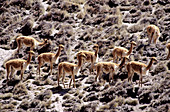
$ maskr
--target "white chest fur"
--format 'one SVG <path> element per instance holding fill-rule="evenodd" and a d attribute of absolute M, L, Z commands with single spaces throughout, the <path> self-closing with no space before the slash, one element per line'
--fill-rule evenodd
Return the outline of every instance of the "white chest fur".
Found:
<path fill-rule="evenodd" d="M 76 67 L 74 67 L 74 75 L 80 76 L 79 75 L 80 68 Z"/>
<path fill-rule="evenodd" d="M 114 67 L 114 71 L 116 75 L 118 71 L 118 69 L 119 67 L 115 65 Z"/>
<path fill-rule="evenodd" d="M 23 68 L 24 70 L 28 70 L 29 68 L 29 66 L 27 66 L 27 63 L 23 63 Z"/>
<path fill-rule="evenodd" d="M 55 59 L 55 64 L 58 64 L 59 58 L 57 57 L 56 61 Z"/>
<path fill-rule="evenodd" d="M 39 44 L 38 42 L 34 41 L 34 45 L 36 49 L 37 48 Z"/>
<path fill-rule="evenodd" d="M 98 62 L 98 54 L 95 61 L 96 62 Z"/>

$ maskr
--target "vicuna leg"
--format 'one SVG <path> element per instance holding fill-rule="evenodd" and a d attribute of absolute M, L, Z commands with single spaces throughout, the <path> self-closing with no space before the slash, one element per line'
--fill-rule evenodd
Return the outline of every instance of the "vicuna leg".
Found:
<path fill-rule="evenodd" d="M 131 85 L 133 81 L 131 80 L 133 80 L 134 72 L 133 70 L 131 73 L 131 75 L 130 79 Z"/>
<path fill-rule="evenodd" d="M 92 75 L 94 63 L 93 61 L 93 57 L 91 57 L 91 63 L 90 74 Z"/>
<path fill-rule="evenodd" d="M 75 75 L 73 71 L 72 76 L 73 76 L 74 88 L 76 88 L 75 81 Z"/>
<path fill-rule="evenodd" d="M 110 81 L 112 77 L 112 82 L 113 82 L 114 76 L 113 70 L 110 71 L 109 80 L 109 84 L 111 81 Z"/>
<path fill-rule="evenodd" d="M 141 88 L 142 86 L 142 69 L 141 67 L 140 72 L 139 83 L 139 88 L 141 83 Z"/>
<path fill-rule="evenodd" d="M 99 74 L 99 80 L 101 83 L 103 72 L 102 68 Z"/>
<path fill-rule="evenodd" d="M 21 67 L 21 79 L 22 81 L 24 71 L 23 68 L 23 64 Z"/>
<path fill-rule="evenodd" d="M 118 59 L 119 59 L 117 55 L 116 59 L 116 63 L 118 63 Z"/>
<path fill-rule="evenodd" d="M 59 64 L 58 69 L 58 87 L 59 85 L 60 77 L 63 73 L 62 65 Z M 64 88 L 65 86 L 63 82 Z"/>
<path fill-rule="evenodd" d="M 139 88 L 141 86 L 142 88 L 142 75 L 140 74 L 139 84 Z"/>
<path fill-rule="evenodd" d="M 38 69 L 37 67 L 39 74 L 39 78 L 40 76 L 40 71 L 41 73 L 40 69 L 43 63 L 42 62 L 41 58 L 38 57 Z"/>
<path fill-rule="evenodd" d="M 128 77 L 128 82 L 131 81 L 132 73 L 131 72 L 131 68 L 130 64 L 127 64 Z"/>
<path fill-rule="evenodd" d="M 115 62 L 116 56 L 115 49 L 112 54 L 113 56 L 113 62 Z"/>
<path fill-rule="evenodd" d="M 151 44 L 152 39 L 154 35 L 154 32 L 152 32 L 150 37 L 149 40 L 149 44 Z"/>
<path fill-rule="evenodd" d="M 75 76 L 73 71 L 72 70 L 71 77 L 69 85 L 69 89 L 70 88 L 72 80 L 73 78 L 73 85 L 74 83 L 73 87 L 77 87 L 75 85 Z"/>
<path fill-rule="evenodd" d="M 97 71 L 96 69 L 97 73 L 97 74 L 95 78 L 95 81 L 97 81 L 97 78 L 100 74 L 101 66 L 98 66 L 96 67 Z"/>
<path fill-rule="evenodd" d="M 113 52 L 113 63 L 115 59 L 115 54 Z"/>
<path fill-rule="evenodd" d="M 34 47 L 34 42 L 35 41 L 31 40 L 31 45 L 30 50 L 32 50 L 33 52 L 35 45 Z"/>
<path fill-rule="evenodd" d="M 11 71 L 11 67 L 7 65 L 6 70 L 7 68 L 7 82 L 8 80 L 9 74 Z"/>
<path fill-rule="evenodd" d="M 158 36 L 156 31 L 153 36 L 153 41 L 155 45 L 156 43 Z"/>
<path fill-rule="evenodd" d="M 63 78 L 62 76 L 62 82 L 65 89 L 64 78 L 65 80 L 65 73 L 62 69 Z"/>
<path fill-rule="evenodd" d="M 20 39 L 16 39 L 18 48 L 17 50 L 18 54 L 20 49 L 22 45 L 22 44 Z"/>
<path fill-rule="evenodd" d="M 15 71 L 14 68 L 11 67 L 11 69 L 10 80 L 11 80 L 13 75 Z"/>

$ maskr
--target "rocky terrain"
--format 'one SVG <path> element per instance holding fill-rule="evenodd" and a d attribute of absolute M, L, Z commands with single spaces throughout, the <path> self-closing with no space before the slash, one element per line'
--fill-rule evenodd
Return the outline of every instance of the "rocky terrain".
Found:
<path fill-rule="evenodd" d="M 66 112 L 70 111 L 77 112 L 101 112 L 105 111 L 110 112 L 138 112 L 142 111 L 149 112 L 166 112 L 170 111 L 170 60 L 166 60 L 167 54 L 166 44 L 170 42 L 170 34 L 169 30 L 170 26 L 170 0 L 0 0 L 0 111 L 3 112 L 23 112 L 27 111 L 30 112 L 42 112 L 46 111 L 53 112 Z M 65 79 L 66 88 L 64 88 L 62 84 L 58 87 L 57 82 L 58 68 L 58 64 L 53 64 L 53 75 L 49 73 L 50 68 L 49 64 L 44 64 L 41 68 L 42 73 L 40 77 L 37 73 L 37 68 L 38 64 L 37 57 L 40 53 L 47 52 L 51 52 L 56 53 L 58 49 L 58 44 L 63 44 L 65 48 L 60 57 L 58 62 L 69 61 L 67 62 L 77 63 L 76 53 L 81 50 L 86 50 L 93 51 L 92 48 L 94 44 L 99 44 L 99 61 L 112 61 L 112 51 L 115 46 L 121 46 L 130 49 L 130 41 L 135 41 L 137 45 L 130 56 L 130 60 L 142 62 L 147 64 L 149 60 L 153 56 L 157 58 L 158 62 L 153 64 L 149 71 L 148 75 L 143 76 L 143 86 L 139 88 L 138 84 L 139 76 L 135 73 L 133 80 L 134 88 L 127 80 L 127 71 L 125 66 L 114 76 L 114 80 L 109 85 L 108 80 L 108 74 L 103 74 L 104 81 L 99 81 L 95 82 L 96 71 L 92 76 L 89 72 L 89 64 L 87 63 L 83 65 L 81 73 L 76 78 L 76 88 L 68 88 L 68 85 L 70 78 L 68 74 Z M 35 37 L 38 41 L 42 41 L 45 37 L 49 43 L 34 50 L 36 55 L 32 58 L 30 65 L 24 73 L 23 81 L 20 81 L 20 70 L 13 76 L 12 80 L 7 83 L 6 78 L 6 72 L 4 64 L 8 59 L 19 58 L 27 59 L 27 51 L 31 50 L 23 46 L 18 55 L 15 51 L 17 47 L 16 38 L 18 34 Z M 150 24 L 154 24 L 160 28 L 161 35 L 158 40 L 157 44 L 148 45 L 148 40 L 146 30 L 146 26 Z"/>

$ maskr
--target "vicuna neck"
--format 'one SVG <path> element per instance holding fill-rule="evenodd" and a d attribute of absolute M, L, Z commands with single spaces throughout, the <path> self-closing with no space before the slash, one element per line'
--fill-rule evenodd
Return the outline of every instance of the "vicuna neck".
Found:
<path fill-rule="evenodd" d="M 55 56 L 57 58 L 61 53 L 61 49 L 60 46 Z"/>
<path fill-rule="evenodd" d="M 152 58 L 146 68 L 146 70 L 149 70 L 153 63 L 153 62 Z"/>
<path fill-rule="evenodd" d="M 83 59 L 82 61 L 81 57 L 82 56 L 78 57 L 78 62 L 77 67 L 80 68 L 81 67 L 83 62 L 82 63 Z"/>
<path fill-rule="evenodd" d="M 97 50 L 96 49 L 95 53 L 96 58 L 99 50 L 99 49 L 98 47 Z"/>
<path fill-rule="evenodd" d="M 128 55 L 130 55 L 133 49 L 133 45 L 131 43 L 131 46 L 127 54 Z"/>
<path fill-rule="evenodd" d="M 124 57 L 123 59 L 119 65 L 119 68 L 122 68 L 125 63 L 125 59 L 126 60 Z"/>
<path fill-rule="evenodd" d="M 41 42 L 39 42 L 37 41 L 39 46 L 41 46 L 45 44 L 45 41 Z"/>
<path fill-rule="evenodd" d="M 32 56 L 30 53 L 27 59 L 27 65 L 30 64 L 30 63 Z"/>

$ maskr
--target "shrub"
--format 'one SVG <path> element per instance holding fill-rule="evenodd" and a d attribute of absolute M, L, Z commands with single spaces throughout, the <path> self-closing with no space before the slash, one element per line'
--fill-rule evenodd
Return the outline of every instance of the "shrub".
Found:
<path fill-rule="evenodd" d="M 6 94 L 2 94 L 0 95 L 0 99 L 6 100 L 4 99 L 9 99 L 14 95 L 11 93 L 4 93 Z"/>
<path fill-rule="evenodd" d="M 25 83 L 20 83 L 16 85 L 13 90 L 13 94 L 16 95 L 27 95 L 28 93 L 28 91 L 25 85 L 23 84 Z"/>
<path fill-rule="evenodd" d="M 130 105 L 135 106 L 139 103 L 137 99 L 128 98 L 125 100 L 125 104 L 126 104 Z"/>

